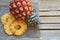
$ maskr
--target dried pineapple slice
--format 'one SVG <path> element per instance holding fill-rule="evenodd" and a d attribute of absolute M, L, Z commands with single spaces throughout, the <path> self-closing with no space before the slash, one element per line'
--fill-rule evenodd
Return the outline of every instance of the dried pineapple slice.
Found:
<path fill-rule="evenodd" d="M 14 21 L 10 27 L 10 29 L 14 36 L 15 35 L 21 35 L 25 33 L 27 29 L 27 24 L 23 21 L 21 20 L 17 21 L 18 20 Z"/>
<path fill-rule="evenodd" d="M 13 16 L 9 13 L 10 14 L 5 14 L 1 17 L 1 21 L 4 26 L 4 30 L 6 34 L 11 35 L 12 35 L 12 34 L 10 30 L 10 24 L 15 20 Z"/>

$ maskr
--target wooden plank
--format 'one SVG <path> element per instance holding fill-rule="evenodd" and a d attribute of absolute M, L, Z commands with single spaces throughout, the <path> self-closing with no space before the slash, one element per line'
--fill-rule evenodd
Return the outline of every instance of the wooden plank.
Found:
<path fill-rule="evenodd" d="M 8 13 L 9 11 L 9 7 L 7 6 L 0 6 L 2 14 L 3 13 Z"/>
<path fill-rule="evenodd" d="M 10 37 L 12 38 L 7 38 L 7 40 L 39 40 L 39 38 L 14 38 Z M 0 39 L 2 39 L 1 37 Z M 4 38 L 4 40 L 5 40 L 5 39 Z"/>
<path fill-rule="evenodd" d="M 60 0 L 39 0 L 39 9 L 42 10 L 46 9 L 49 10 L 47 9 L 52 10 L 54 9 L 55 10 L 59 9 L 57 10 L 60 10 Z"/>
<path fill-rule="evenodd" d="M 60 17 L 40 17 L 40 23 L 58 23 L 59 25 L 60 21 Z"/>
<path fill-rule="evenodd" d="M 8 5 L 10 0 L 0 0 L 0 5 Z"/>
<path fill-rule="evenodd" d="M 60 24 L 40 24 L 36 27 L 38 27 L 38 29 L 56 29 L 54 30 L 59 29 L 60 31 Z"/>
<path fill-rule="evenodd" d="M 60 30 L 40 30 L 40 40 L 60 40 Z"/>
<path fill-rule="evenodd" d="M 58 17 L 59 16 L 60 18 L 60 11 L 52 11 L 48 12 L 38 12 L 38 15 L 42 17 L 55 17 L 53 16 Z"/>

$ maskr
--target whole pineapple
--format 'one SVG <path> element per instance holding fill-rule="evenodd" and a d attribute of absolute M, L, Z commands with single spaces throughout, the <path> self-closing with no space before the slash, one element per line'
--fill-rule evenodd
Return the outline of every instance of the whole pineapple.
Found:
<path fill-rule="evenodd" d="M 30 0 L 12 0 L 11 2 L 10 0 L 9 8 L 11 13 L 16 19 L 20 19 L 25 20 L 27 16 L 28 17 L 30 15 L 33 10 L 32 4 L 31 4 Z"/>
<path fill-rule="evenodd" d="M 40 20 L 39 17 L 36 12 L 32 12 L 32 13 L 26 20 L 27 24 L 30 24 L 35 25 L 40 24 Z"/>

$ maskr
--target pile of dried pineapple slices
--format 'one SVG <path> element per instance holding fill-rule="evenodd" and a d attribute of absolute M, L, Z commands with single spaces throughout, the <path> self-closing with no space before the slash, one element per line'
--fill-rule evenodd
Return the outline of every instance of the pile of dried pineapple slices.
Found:
<path fill-rule="evenodd" d="M 6 13 L 8 14 L 4 14 L 1 18 L 1 21 L 4 26 L 4 30 L 6 34 L 11 35 L 21 35 L 25 33 L 27 29 L 27 24 L 22 20 L 17 20 L 10 14 L 12 13 Z"/>

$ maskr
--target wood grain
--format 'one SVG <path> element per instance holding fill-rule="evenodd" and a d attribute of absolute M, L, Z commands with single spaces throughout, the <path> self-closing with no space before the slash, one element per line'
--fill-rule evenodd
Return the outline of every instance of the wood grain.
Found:
<path fill-rule="evenodd" d="M 7 5 L 8 5 L 10 0 L 0 0 L 0 5 L 4 5 L 2 6 Z"/>
<path fill-rule="evenodd" d="M 40 40 L 60 40 L 60 30 L 40 30 Z"/>
<path fill-rule="evenodd" d="M 54 30 L 55 29 L 59 29 L 60 31 L 60 24 L 39 24 L 37 27 L 40 29 L 49 29 L 47 30 L 51 29 Z"/>
<path fill-rule="evenodd" d="M 41 17 L 60 17 L 60 11 L 51 11 L 47 12 L 38 12 L 38 15 Z"/>
<path fill-rule="evenodd" d="M 40 23 L 58 23 L 59 25 L 60 21 L 60 17 L 40 17 Z"/>
<path fill-rule="evenodd" d="M 60 0 L 39 0 L 39 7 L 40 11 L 42 8 L 42 10 L 46 9 L 49 10 L 47 9 L 52 10 L 60 10 Z"/>
<path fill-rule="evenodd" d="M 28 28 L 28 30 L 25 35 L 22 36 L 21 38 L 19 37 L 10 36 L 9 37 L 3 32 L 3 29 L 1 23 L 0 23 L 0 39 L 5 40 L 6 38 L 7 40 L 17 40 L 17 39 L 20 40 L 21 39 L 21 40 L 60 40 L 60 0 L 32 0 L 33 2 L 38 4 L 38 8 L 40 8 L 38 9 L 40 11 L 38 13 L 39 16 L 40 16 L 40 24 L 37 26 L 40 30 L 37 30 L 35 27 L 34 28 Z M 0 7 L 1 9 L 0 9 L 2 13 L 0 13 L 1 15 L 0 16 L 2 16 L 4 13 L 9 12 L 8 6 L 7 5 L 8 5 L 10 0 L 0 0 Z M 57 30 L 53 30 L 53 29 L 57 29 Z M 47 30 L 44 30 L 44 29 L 47 29 Z M 51 31 L 50 29 L 52 29 Z M 1 5 L 3 5 L 1 6 Z M 3 35 L 5 35 L 3 36 Z M 37 8 L 37 7 L 36 8 Z M 43 30 L 42 29 L 43 29 Z M 59 30 L 58 29 L 59 29 Z M 2 37 L 1 37 L 2 36 Z"/>

